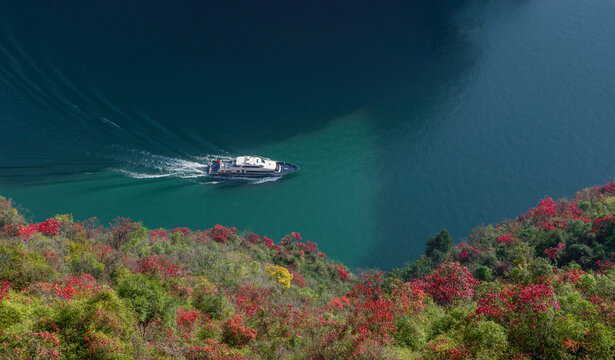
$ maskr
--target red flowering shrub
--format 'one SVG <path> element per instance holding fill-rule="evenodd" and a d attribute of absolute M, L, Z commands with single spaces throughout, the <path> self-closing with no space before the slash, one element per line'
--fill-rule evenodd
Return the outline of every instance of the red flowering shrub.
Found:
<path fill-rule="evenodd" d="M 1 233 L 7 236 L 18 236 L 22 227 L 21 225 L 15 223 L 11 223 L 3 226 L 0 230 Z"/>
<path fill-rule="evenodd" d="M 222 332 L 223 342 L 235 347 L 242 347 L 246 345 L 251 341 L 256 338 L 257 332 L 256 330 L 245 326 L 242 318 L 240 314 L 235 314 L 230 318 L 225 321 L 222 326 Z"/>
<path fill-rule="evenodd" d="M 478 249 L 474 247 L 463 242 L 457 246 L 460 252 L 459 255 L 459 260 L 462 262 L 471 262 L 477 260 L 480 255 L 481 251 Z"/>
<path fill-rule="evenodd" d="M 190 239 L 196 243 L 209 243 L 211 239 L 209 229 L 206 229 L 202 231 L 199 230 L 195 231 L 190 234 Z M 172 240 L 176 241 L 180 240 L 184 237 L 186 236 L 179 232 L 174 234 L 175 238 Z M 177 237 L 180 236 L 182 237 Z"/>
<path fill-rule="evenodd" d="M 552 198 L 546 197 L 540 201 L 537 208 L 529 209 L 531 210 L 527 213 L 538 221 L 544 221 L 551 218 L 557 214 L 555 203 Z"/>
<path fill-rule="evenodd" d="M 599 187 L 594 187 L 593 190 L 597 193 L 602 195 L 607 194 L 615 194 L 615 183 L 614 183 L 611 182 Z"/>
<path fill-rule="evenodd" d="M 252 233 L 245 238 L 246 242 L 250 243 L 251 244 L 259 244 L 261 241 L 261 239 L 259 235 Z"/>
<path fill-rule="evenodd" d="M 411 282 L 406 282 L 404 283 L 400 282 L 394 285 L 390 295 L 391 300 L 395 305 L 395 316 L 401 316 L 419 314 L 425 307 L 423 299 L 426 294 L 424 290 L 426 284 L 421 280 L 414 280 Z"/>
<path fill-rule="evenodd" d="M 508 338 L 511 343 L 517 344 L 522 352 L 534 354 L 537 358 L 548 358 L 547 354 L 553 350 L 552 346 L 557 346 L 552 343 L 545 346 L 553 336 L 553 323 L 559 315 L 560 305 L 549 279 L 539 278 L 537 283 L 528 284 L 506 285 L 500 290 L 490 291 L 479 299 L 476 311 L 470 318 L 491 320 L 503 326 L 508 332 Z"/>
<path fill-rule="evenodd" d="M 545 255 L 546 255 L 550 258 L 555 261 L 561 252 L 565 249 L 566 245 L 562 243 L 557 243 L 559 244 L 555 247 L 551 247 L 546 249 L 545 251 Z"/>
<path fill-rule="evenodd" d="M 566 271 L 563 275 L 562 277 L 563 281 L 570 282 L 574 284 L 575 284 L 580 280 L 580 276 L 586 273 L 582 270 L 572 270 L 570 271 Z"/>
<path fill-rule="evenodd" d="M 194 329 L 196 324 L 199 319 L 200 315 L 199 311 L 195 310 L 190 310 L 176 309 L 177 316 L 175 320 L 176 321 L 177 329 L 181 334 L 185 334 L 189 335 Z M 204 315 L 207 317 L 209 315 Z"/>
<path fill-rule="evenodd" d="M 101 244 L 97 244 L 95 247 L 94 251 L 99 261 L 104 264 L 108 264 L 111 260 L 111 258 L 115 251 L 110 247 L 112 246 Z"/>
<path fill-rule="evenodd" d="M 170 239 L 169 234 L 166 230 L 162 229 L 157 229 L 159 230 L 150 230 L 149 235 L 150 238 L 150 242 L 169 241 Z"/>
<path fill-rule="evenodd" d="M 69 276 L 63 281 L 51 284 L 46 282 L 38 283 L 32 286 L 30 291 L 43 293 L 56 296 L 65 299 L 70 299 L 77 295 L 89 293 L 97 293 L 101 291 L 102 287 L 96 285 L 96 281 L 92 275 L 87 274 L 76 276 Z"/>
<path fill-rule="evenodd" d="M 186 236 L 190 235 L 191 231 L 189 228 L 185 227 L 179 227 L 172 230 L 172 232 L 173 234 L 178 233 L 180 233 Z"/>
<path fill-rule="evenodd" d="M 338 297 L 334 298 L 327 303 L 326 308 L 327 310 L 332 311 L 337 310 L 341 310 L 350 305 L 349 298 L 348 300 L 347 296 L 342 296 L 344 297 Z"/>
<path fill-rule="evenodd" d="M 355 341 L 355 349 L 361 343 L 367 339 L 371 339 L 375 340 L 379 343 L 390 343 L 395 327 L 393 316 L 393 303 L 385 296 L 384 283 L 384 273 L 371 273 L 365 275 L 360 283 L 354 286 L 346 296 L 349 303 L 349 308 L 350 312 L 348 322 L 352 329 L 352 334 L 356 336 Z"/>
<path fill-rule="evenodd" d="M 8 281 L 3 281 L 1 282 L 0 283 L 0 303 L 5 297 L 8 299 L 7 293 L 12 289 L 12 284 Z"/>
<path fill-rule="evenodd" d="M 599 260 L 594 264 L 594 268 L 595 268 L 597 272 L 602 274 L 606 271 L 615 266 L 615 263 L 611 261 L 607 260 Z"/>
<path fill-rule="evenodd" d="M 578 209 L 576 203 L 570 203 L 566 201 L 562 201 L 556 204 L 549 196 L 540 201 L 538 208 L 530 209 L 527 214 L 519 218 L 520 222 L 526 219 L 531 219 L 533 224 L 546 231 L 550 231 L 558 228 L 563 229 L 567 228 L 571 220 L 580 220 L 584 222 L 589 222 L 590 218 L 586 216 L 583 216 L 582 212 Z"/>
<path fill-rule="evenodd" d="M 5 359 L 28 359 L 55 360 L 59 359 L 59 339 L 56 333 L 47 331 L 34 331 L 30 330 L 24 331 L 17 331 L 13 330 L 5 331 L 3 328 L 0 332 L 0 358 Z"/>
<path fill-rule="evenodd" d="M 270 300 L 272 295 L 270 290 L 263 288 L 257 288 L 251 285 L 247 284 L 238 288 L 237 288 L 234 294 L 234 305 L 248 317 L 262 316 L 266 307 L 270 306 Z"/>
<path fill-rule="evenodd" d="M 337 273 L 339 278 L 344 281 L 348 280 L 348 273 L 344 268 L 343 266 L 339 265 L 334 265 L 333 268 Z"/>
<path fill-rule="evenodd" d="M 578 208 L 576 203 L 572 202 L 564 201 L 560 201 L 556 207 L 559 217 L 566 221 L 571 219 L 575 219 L 580 220 L 584 222 L 591 222 L 590 218 L 587 216 L 583 216 L 583 214 Z"/>
<path fill-rule="evenodd" d="M 43 257 L 44 255 L 46 261 L 53 266 L 55 270 L 58 270 L 59 262 L 60 260 L 58 254 L 48 249 L 46 249 L 43 254 Z"/>
<path fill-rule="evenodd" d="M 305 287 L 306 285 L 305 281 L 304 280 L 304 276 L 298 273 L 291 271 L 292 278 L 291 283 L 300 287 Z"/>
<path fill-rule="evenodd" d="M 600 318 L 605 320 L 604 321 L 608 324 L 612 325 L 615 324 L 615 302 L 610 299 L 604 299 L 597 295 L 590 298 L 589 301 L 595 305 L 597 305 L 600 314 Z"/>
<path fill-rule="evenodd" d="M 262 238 L 266 246 L 272 250 L 281 251 L 281 247 L 278 245 L 274 244 L 273 240 L 265 236 L 262 237 L 264 238 Z"/>
<path fill-rule="evenodd" d="M 192 287 L 179 284 L 171 284 L 169 291 L 169 293 L 173 296 L 183 298 L 190 298 L 193 292 L 193 291 Z"/>
<path fill-rule="evenodd" d="M 548 280 L 546 283 L 509 285 L 499 293 L 495 292 L 489 292 L 479 299 L 475 315 L 486 317 L 491 320 L 498 321 L 504 324 L 511 325 L 519 324 L 525 319 L 534 317 L 532 314 L 544 312 L 550 309 L 559 310 L 559 304 L 554 298 L 554 292 Z"/>
<path fill-rule="evenodd" d="M 510 242 L 514 235 L 515 234 L 509 233 L 511 234 L 499 236 L 497 239 L 496 243 L 498 244 L 502 243 L 507 244 Z"/>
<path fill-rule="evenodd" d="M 119 336 L 122 329 L 122 322 L 118 315 L 114 312 L 106 310 L 96 310 L 90 320 L 92 325 L 94 329 L 105 332 L 113 334 L 115 336 Z"/>
<path fill-rule="evenodd" d="M 425 289 L 439 305 L 448 305 L 460 300 L 466 300 L 472 298 L 474 294 L 474 289 L 479 283 L 468 269 L 457 262 L 445 262 L 438 267 L 432 274 L 426 277 L 425 282 Z"/>
<path fill-rule="evenodd" d="M 431 359 L 453 360 L 460 359 L 466 359 L 470 358 L 471 352 L 463 345 L 457 347 L 453 347 L 447 339 L 443 338 L 438 338 L 428 344 L 425 352 L 426 358 Z"/>
<path fill-rule="evenodd" d="M 159 276 L 165 278 L 181 276 L 185 274 L 186 270 L 175 264 L 171 262 L 165 258 L 160 256 L 151 256 L 146 258 L 139 261 L 135 273 L 147 273 L 152 275 Z"/>
<path fill-rule="evenodd" d="M 95 358 L 107 358 L 109 354 L 119 352 L 119 348 L 115 340 L 104 335 L 99 333 L 89 332 L 85 335 L 85 340 L 87 344 L 86 348 L 88 353 Z"/>
<path fill-rule="evenodd" d="M 35 224 L 29 224 L 31 225 L 24 226 L 20 226 L 20 228 L 18 232 L 20 237 L 25 241 L 27 241 L 32 235 L 38 231 L 38 226 Z"/>
<path fill-rule="evenodd" d="M 609 215 L 595 219 L 593 223 L 592 230 L 593 234 L 597 234 L 600 232 L 605 232 L 609 230 L 612 230 L 613 224 L 615 224 L 615 216 L 611 214 L 609 214 Z"/>
<path fill-rule="evenodd" d="M 57 221 L 53 219 L 47 219 L 46 221 L 38 224 L 37 226 L 37 230 L 47 236 L 55 236 L 59 234 L 59 229 L 61 224 Z"/>
<path fill-rule="evenodd" d="M 217 224 L 211 229 L 206 230 L 210 238 L 215 241 L 221 243 L 225 243 L 237 232 L 237 228 L 228 228 Z"/>

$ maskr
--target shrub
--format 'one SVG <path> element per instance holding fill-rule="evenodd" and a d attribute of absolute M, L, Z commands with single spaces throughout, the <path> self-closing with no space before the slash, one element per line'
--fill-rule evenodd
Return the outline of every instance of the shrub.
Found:
<path fill-rule="evenodd" d="M 229 311 L 229 303 L 224 293 L 218 290 L 218 287 L 208 282 L 204 282 L 195 287 L 191 297 L 191 303 L 194 308 L 199 310 L 208 315 L 214 319 L 222 319 Z"/>
<path fill-rule="evenodd" d="M 404 281 L 408 281 L 412 279 L 423 278 L 431 272 L 432 272 L 434 267 L 434 263 L 432 259 L 423 255 L 422 255 L 415 261 L 403 268 L 396 268 L 391 271 L 390 276 Z"/>
<path fill-rule="evenodd" d="M 214 241 L 221 243 L 225 243 L 229 240 L 236 234 L 237 230 L 236 228 L 228 228 L 217 224 L 211 229 L 207 230 L 209 237 Z"/>
<path fill-rule="evenodd" d="M 8 298 L 7 294 L 12 288 L 12 286 L 11 282 L 7 281 L 0 281 L 0 301 L 1 303 L 4 298 Z"/>
<path fill-rule="evenodd" d="M 47 219 L 46 221 L 38 224 L 37 226 L 37 230 L 47 236 L 55 236 L 59 234 L 60 222 L 56 220 L 52 219 Z"/>
<path fill-rule="evenodd" d="M 521 344 L 521 350 L 544 357 L 553 356 L 553 352 L 558 346 L 551 328 L 553 320 L 560 309 L 560 305 L 555 295 L 554 290 L 547 279 L 539 279 L 537 283 L 510 285 L 505 286 L 501 291 L 489 291 L 479 299 L 475 315 L 477 319 L 491 320 L 508 328 L 508 337 L 511 343 Z"/>
<path fill-rule="evenodd" d="M 171 262 L 165 258 L 160 256 L 151 256 L 146 258 L 139 261 L 138 262 L 135 272 L 140 273 L 148 274 L 157 277 L 165 279 L 172 277 L 182 276 L 187 271 L 179 266 Z"/>
<path fill-rule="evenodd" d="M 444 256 L 453 245 L 453 241 L 452 238 L 447 230 L 443 230 L 434 237 L 435 238 L 430 238 L 426 243 L 426 249 L 425 254 L 432 259 L 438 263 L 444 260 Z"/>
<path fill-rule="evenodd" d="M 493 272 L 488 266 L 482 265 L 475 270 L 475 275 L 478 280 L 483 281 L 492 281 L 493 279 Z"/>
<path fill-rule="evenodd" d="M 52 360 L 58 359 L 60 354 L 59 341 L 58 337 L 56 333 L 47 331 L 43 332 L 37 331 L 12 330 L 6 331 L 3 330 L 0 335 L 0 358 L 7 359 L 29 359 Z"/>
<path fill-rule="evenodd" d="M 281 266 L 273 265 L 268 265 L 265 269 L 269 276 L 271 278 L 275 279 L 277 284 L 284 288 L 290 288 L 291 283 L 293 276 L 287 269 Z"/>
<path fill-rule="evenodd" d="M 0 243 L 0 279 L 6 281 L 12 282 L 13 287 L 17 289 L 28 286 L 32 283 L 50 279 L 53 281 L 56 277 L 56 273 L 53 267 L 47 263 L 42 254 L 24 249 L 23 244 L 13 243 Z"/>
<path fill-rule="evenodd" d="M 131 351 L 141 344 L 133 337 L 135 322 L 133 312 L 126 308 L 114 292 L 108 291 L 102 291 L 90 297 L 66 302 L 61 306 L 54 307 L 48 317 L 39 318 L 35 326 L 45 332 L 56 332 L 60 341 L 60 351 L 66 359 L 110 359 L 119 358 L 120 354 L 130 355 Z"/>
<path fill-rule="evenodd" d="M 23 312 L 20 307 L 13 303 L 8 301 L 3 301 L 5 302 L 0 302 L 0 329 L 8 329 L 13 325 L 18 323 L 22 320 L 24 316 Z"/>
<path fill-rule="evenodd" d="M 354 286 L 346 296 L 349 301 L 349 307 L 350 313 L 348 319 L 348 323 L 351 327 L 352 334 L 357 336 L 356 341 L 361 341 L 367 339 L 374 340 L 378 344 L 386 344 L 390 343 L 395 328 L 393 303 L 385 296 L 385 292 L 383 288 L 384 276 L 382 273 L 369 273 L 364 275 L 362 281 Z"/>
<path fill-rule="evenodd" d="M 243 360 L 247 358 L 243 355 L 235 353 L 225 344 L 220 344 L 211 339 L 206 339 L 202 345 L 198 344 L 189 348 L 184 355 L 187 360 Z"/>
<path fill-rule="evenodd" d="M 446 262 L 438 267 L 431 275 L 427 276 L 425 280 L 426 284 L 425 289 L 434 299 L 439 305 L 449 305 L 457 301 L 470 299 L 474 294 L 474 288 L 480 283 L 472 275 L 468 269 L 457 262 Z"/>
<path fill-rule="evenodd" d="M 136 313 L 138 318 L 138 322 L 144 330 L 154 319 L 159 319 L 164 323 L 173 318 L 174 308 L 173 303 L 167 292 L 158 281 L 149 279 L 141 274 L 127 274 L 118 281 L 116 288 L 118 295 L 127 300 Z"/>
<path fill-rule="evenodd" d="M 12 205 L 11 201 L 1 196 L 0 197 L 0 229 L 4 228 L 5 226 L 13 224 L 17 225 L 21 225 L 26 224 L 22 216 L 18 212 Z"/>
<path fill-rule="evenodd" d="M 499 324 L 492 321 L 478 321 L 473 323 L 464 330 L 463 337 L 464 342 L 467 346 L 472 358 L 483 359 L 510 359 L 508 347 L 508 342 L 506 329 Z"/>
<path fill-rule="evenodd" d="M 242 347 L 246 345 L 251 341 L 255 339 L 257 334 L 256 330 L 249 328 L 244 325 L 243 318 L 239 314 L 235 314 L 224 322 L 222 328 L 222 335 L 223 341 L 231 346 L 238 347 Z"/>
<path fill-rule="evenodd" d="M 412 350 L 417 350 L 423 347 L 425 344 L 426 335 L 425 330 L 416 318 L 408 316 L 399 317 L 395 322 L 396 328 L 394 339 L 396 344 L 406 347 Z"/>
<path fill-rule="evenodd" d="M 123 245 L 127 243 L 130 239 L 135 237 L 144 236 L 144 228 L 137 223 L 128 218 L 117 217 L 110 224 L 112 228 L 112 232 L 110 242 L 111 247 L 117 250 Z"/>

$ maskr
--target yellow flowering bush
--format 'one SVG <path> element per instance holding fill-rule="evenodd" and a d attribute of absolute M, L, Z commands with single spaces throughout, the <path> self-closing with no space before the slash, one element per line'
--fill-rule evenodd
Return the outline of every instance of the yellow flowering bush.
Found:
<path fill-rule="evenodd" d="M 291 283 L 293 276 L 285 267 L 274 265 L 268 265 L 265 270 L 271 278 L 275 279 L 278 284 L 284 288 L 290 288 Z"/>

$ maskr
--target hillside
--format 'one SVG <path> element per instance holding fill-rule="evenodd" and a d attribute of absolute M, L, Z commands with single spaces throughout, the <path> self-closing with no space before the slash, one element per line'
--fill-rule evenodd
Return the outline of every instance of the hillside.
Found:
<path fill-rule="evenodd" d="M 393 271 L 351 274 L 346 267 L 327 258 L 317 245 L 294 232 L 277 243 L 270 239 L 218 225 L 210 229 L 147 229 L 140 223 L 119 217 L 106 227 L 95 218 L 79 222 L 70 215 L 58 215 L 41 223 L 28 224 L 7 199 L 0 198 L 0 353 L 2 359 L 488 359 L 612 359 L 615 346 L 615 183 L 580 191 L 573 199 L 556 201 L 546 197 L 534 208 L 514 220 L 477 228 L 466 243 L 455 245 L 446 230 L 427 241 L 426 254 L 407 266 Z"/>

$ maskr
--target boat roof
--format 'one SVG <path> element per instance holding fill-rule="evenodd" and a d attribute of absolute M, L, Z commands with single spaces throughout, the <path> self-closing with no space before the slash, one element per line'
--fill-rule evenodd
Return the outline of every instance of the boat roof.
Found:
<path fill-rule="evenodd" d="M 275 169 L 277 163 L 269 159 L 263 158 L 256 156 L 238 156 L 235 161 L 237 166 L 256 166 L 263 167 L 267 169 Z"/>
<path fill-rule="evenodd" d="M 239 165 L 262 165 L 264 164 L 264 160 L 262 158 L 253 156 L 240 156 L 236 158 L 236 164 Z"/>

